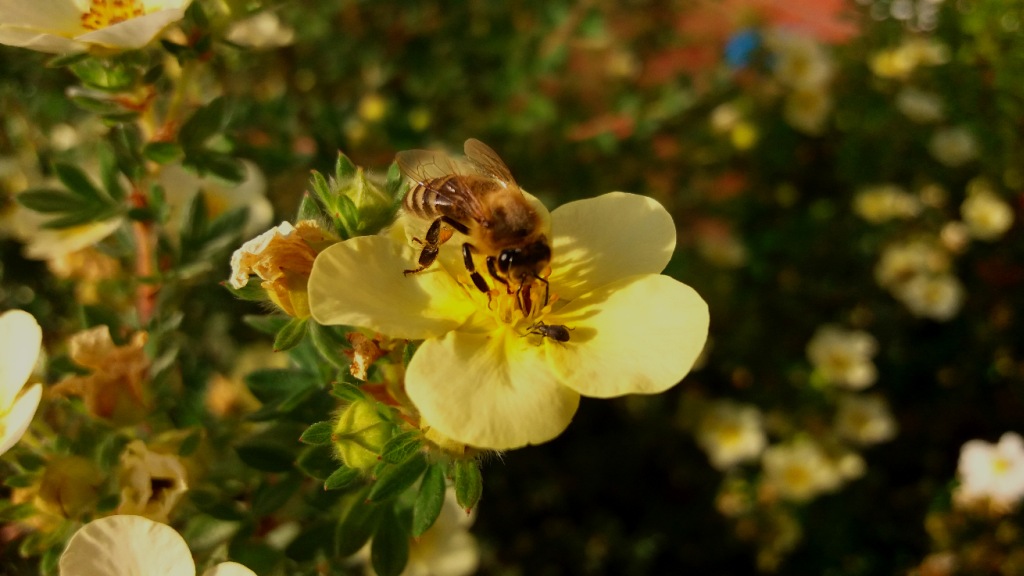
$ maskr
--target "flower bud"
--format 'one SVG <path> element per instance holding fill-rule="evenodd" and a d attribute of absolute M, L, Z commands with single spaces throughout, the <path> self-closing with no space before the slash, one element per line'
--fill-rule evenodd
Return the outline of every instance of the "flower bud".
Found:
<path fill-rule="evenodd" d="M 303 220 L 293 226 L 287 221 L 247 242 L 233 254 L 231 261 L 232 272 L 229 284 L 236 289 L 245 288 L 252 273 L 262 279 L 261 287 L 266 291 L 267 297 L 283 311 L 293 317 L 306 318 L 310 315 L 306 287 L 315 257 L 322 250 L 339 239 L 324 230 L 314 220 Z"/>
<path fill-rule="evenodd" d="M 392 435 L 394 426 L 381 412 L 377 402 L 370 400 L 356 400 L 341 411 L 333 430 L 333 442 L 336 453 L 346 466 L 366 472 L 377 464 L 381 450 Z"/>
<path fill-rule="evenodd" d="M 93 508 L 99 496 L 99 489 L 104 480 L 104 475 L 94 462 L 79 456 L 61 456 L 53 459 L 49 462 L 41 479 L 35 503 L 40 510 L 65 518 L 74 519 Z"/>

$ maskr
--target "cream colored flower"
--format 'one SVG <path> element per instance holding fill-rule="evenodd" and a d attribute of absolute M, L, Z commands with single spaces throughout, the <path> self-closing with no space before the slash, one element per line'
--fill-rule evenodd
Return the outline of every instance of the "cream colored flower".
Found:
<path fill-rule="evenodd" d="M 973 238 L 988 241 L 998 240 L 1009 230 L 1014 221 L 1014 210 L 987 185 L 972 186 L 960 209 L 962 218 Z"/>
<path fill-rule="evenodd" d="M 814 87 L 795 90 L 787 95 L 785 99 L 783 115 L 786 121 L 794 128 L 804 133 L 812 135 L 820 134 L 826 126 L 826 122 L 833 106 L 831 96 L 824 88 Z"/>
<path fill-rule="evenodd" d="M 898 242 L 888 245 L 883 251 L 875 270 L 875 278 L 879 285 L 890 290 L 897 289 L 910 280 L 920 275 L 933 275 L 947 273 L 951 267 L 950 257 L 936 242 L 922 238 Z"/>
<path fill-rule="evenodd" d="M 702 416 L 697 427 L 696 438 L 698 443 L 707 454 L 713 466 L 721 471 L 743 462 L 759 457 L 767 444 L 767 437 L 765 432 L 761 413 L 756 406 L 736 403 L 731 401 L 719 401 L 712 404 Z"/>
<path fill-rule="evenodd" d="M 25 385 L 32 374 L 41 350 L 42 336 L 41 329 L 33 316 L 21 310 L 10 310 L 0 315 L 0 399 L 0 454 L 5 453 L 19 441 L 29 427 L 41 399 L 42 387 L 39 383 L 25 389 Z"/>
<path fill-rule="evenodd" d="M 292 43 L 294 39 L 294 30 L 282 22 L 276 12 L 269 10 L 265 10 L 243 20 L 233 23 L 228 30 L 226 36 L 227 40 L 236 44 L 256 49 L 271 49 L 286 46 Z"/>
<path fill-rule="evenodd" d="M 170 209 L 167 230 L 180 230 L 190 205 L 197 194 L 203 193 L 209 218 L 214 218 L 231 210 L 243 207 L 248 207 L 248 218 L 242 232 L 243 237 L 251 237 L 266 229 L 273 219 L 273 207 L 265 194 L 267 185 L 265 177 L 257 165 L 248 161 L 242 161 L 245 172 L 242 182 L 237 183 L 229 182 L 212 175 L 201 177 L 179 164 L 169 164 L 162 167 L 157 177 L 158 183 L 164 188 L 167 203 Z"/>
<path fill-rule="evenodd" d="M 974 160 L 980 155 L 979 145 L 973 133 L 967 127 L 959 126 L 940 129 L 935 132 L 929 142 L 928 147 L 930 152 L 938 161 L 947 166 L 958 167 Z"/>
<path fill-rule="evenodd" d="M 171 527 L 139 516 L 127 515 L 114 515 L 89 522 L 72 536 L 60 559 L 59 566 L 60 576 L 196 576 L 195 564 L 185 540 Z M 253 572 L 241 564 L 227 562 L 216 565 L 205 572 L 203 576 L 256 576 Z"/>
<path fill-rule="evenodd" d="M 831 80 L 833 73 L 833 65 L 830 57 L 823 46 L 810 36 L 779 29 L 766 34 L 765 44 L 774 54 L 773 67 L 775 78 L 786 87 L 798 90 L 818 90 Z"/>
<path fill-rule="evenodd" d="M 907 38 L 897 47 L 879 52 L 873 55 L 869 63 L 872 70 L 876 75 L 883 78 L 906 79 L 918 68 L 922 66 L 937 66 L 947 63 L 950 58 L 950 52 L 948 47 L 939 41 L 932 38 L 921 37 Z"/>
<path fill-rule="evenodd" d="M 438 264 L 426 273 L 403 275 L 416 260 L 419 251 L 405 238 L 422 235 L 426 224 L 406 219 L 389 235 L 357 237 L 331 246 L 317 257 L 308 285 L 312 316 L 321 324 L 360 326 L 394 338 L 425 339 L 408 365 L 404 389 L 424 420 L 446 438 L 480 448 L 509 449 L 550 440 L 567 428 L 582 395 L 605 398 L 631 394 L 658 394 L 679 382 L 689 371 L 706 341 L 709 320 L 707 305 L 690 287 L 661 274 L 675 247 L 675 226 L 670 215 L 654 199 L 614 192 L 597 198 L 569 203 L 550 213 L 552 253 L 548 306 L 530 306 L 524 314 L 519 297 L 502 289 L 483 294 L 471 282 L 459 255 L 461 243 L 454 240 L 443 245 Z M 569 342 L 561 342 L 528 332 L 538 322 L 571 329 Z M 544 301 L 544 283 L 532 283 L 529 296 L 531 303 Z M 545 220 L 548 212 L 537 203 L 534 207 Z"/>
<path fill-rule="evenodd" d="M 321 229 L 317 222 L 305 219 L 294 226 L 286 222 L 247 242 L 232 254 L 230 284 L 237 289 L 246 286 L 250 275 L 257 275 L 262 281 L 261 286 L 267 293 L 270 299 L 290 316 L 305 318 L 309 316 L 307 284 L 317 254 L 329 245 L 338 242 L 337 238 Z"/>
<path fill-rule="evenodd" d="M 916 216 L 922 211 L 922 205 L 917 196 L 911 194 L 901 187 L 894 184 L 881 184 L 860 189 L 854 199 L 854 211 L 865 220 L 874 224 L 879 224 L 892 219 L 908 219 Z"/>
<path fill-rule="evenodd" d="M 763 454 L 762 461 L 764 472 L 763 485 L 766 490 L 785 499 L 800 502 L 806 502 L 823 493 L 834 491 L 842 484 L 843 477 L 836 465 L 820 446 L 811 440 L 802 439 L 790 443 L 769 446 Z"/>
<path fill-rule="evenodd" d="M 965 290 L 959 279 L 951 274 L 929 275 L 920 274 L 912 278 L 894 290 L 894 294 L 914 315 L 939 321 L 946 321 L 954 317 L 959 311 L 966 296 Z"/>
<path fill-rule="evenodd" d="M 175 456 L 153 452 L 140 440 L 135 440 L 128 444 L 121 455 L 118 479 L 121 490 L 121 499 L 117 512 L 121 514 L 130 514 L 142 516 L 160 522 L 167 523 L 170 513 L 188 488 L 186 471 L 180 460 Z"/>
<path fill-rule="evenodd" d="M 453 490 L 449 490 L 440 514 L 432 527 L 421 536 L 410 543 L 409 561 L 400 576 L 468 576 L 475 573 L 479 564 L 480 552 L 475 537 L 468 531 L 475 519 L 476 511 L 467 514 L 458 504 Z M 366 568 L 366 574 L 376 574 L 368 562 Z"/>
<path fill-rule="evenodd" d="M 879 395 L 860 395 L 848 394 L 842 396 L 839 401 L 834 425 L 837 433 L 841 436 L 853 442 L 864 445 L 876 444 L 890 440 L 895 437 L 897 430 L 896 424 L 885 398 Z"/>
<path fill-rule="evenodd" d="M 0 0 L 0 44 L 22 47 L 44 52 L 57 53 L 79 52 L 90 49 L 113 50 L 131 50 L 145 47 L 167 26 L 183 17 L 190 0 Z"/>
<path fill-rule="evenodd" d="M 22 251 L 26 258 L 34 260 L 51 261 L 67 257 L 71 254 L 93 246 L 110 236 L 124 223 L 124 218 L 120 217 L 98 222 L 91 222 L 63 229 L 50 229 L 41 227 L 49 219 L 39 213 L 20 207 L 16 211 L 16 217 L 19 222 L 15 229 L 15 235 L 26 243 Z"/>
<path fill-rule="evenodd" d="M 1016 432 L 1008 432 L 1003 434 L 998 443 L 993 444 L 980 440 L 972 440 L 965 443 L 961 449 L 957 472 L 960 484 L 954 492 L 954 503 L 962 507 L 984 506 L 993 513 L 1000 514 L 1008 512 L 1016 508 L 1024 496 L 1024 439 Z"/>
<path fill-rule="evenodd" d="M 876 381 L 877 371 L 872 359 L 877 351 L 877 340 L 865 331 L 847 330 L 835 326 L 827 325 L 818 329 L 807 346 L 807 355 L 815 370 L 826 382 L 849 389 L 858 390 L 871 386 Z"/>
<path fill-rule="evenodd" d="M 937 122 L 943 119 L 945 115 L 945 108 L 940 96 L 935 93 L 920 90 L 908 85 L 897 94 L 895 103 L 897 108 L 912 121 L 923 124 Z"/>

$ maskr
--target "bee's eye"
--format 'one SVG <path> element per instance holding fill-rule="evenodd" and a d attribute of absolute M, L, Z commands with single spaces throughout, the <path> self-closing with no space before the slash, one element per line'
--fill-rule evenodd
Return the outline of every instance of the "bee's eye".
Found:
<path fill-rule="evenodd" d="M 500 271 L 507 272 L 510 267 L 514 256 L 520 251 L 517 249 L 506 249 L 499 254 L 498 261 L 498 267 Z"/>

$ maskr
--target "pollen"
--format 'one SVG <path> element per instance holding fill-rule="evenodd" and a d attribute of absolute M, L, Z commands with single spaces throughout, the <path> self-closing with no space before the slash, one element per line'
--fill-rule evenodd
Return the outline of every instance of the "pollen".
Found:
<path fill-rule="evenodd" d="M 84 28 L 91 30 L 98 30 L 145 14 L 145 8 L 142 1 L 138 0 L 92 0 L 88 11 L 82 14 L 81 21 Z"/>

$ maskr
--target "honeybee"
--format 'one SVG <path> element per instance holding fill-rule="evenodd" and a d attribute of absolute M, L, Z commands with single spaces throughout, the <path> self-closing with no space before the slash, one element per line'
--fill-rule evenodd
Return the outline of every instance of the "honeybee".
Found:
<path fill-rule="evenodd" d="M 551 249 L 539 214 L 530 204 L 517 184 L 507 166 L 491 148 L 476 139 L 467 139 L 464 145 L 466 162 L 456 162 L 444 153 L 419 150 L 399 152 L 396 159 L 402 172 L 415 183 L 403 200 L 405 211 L 431 222 L 423 239 L 413 239 L 423 245 L 418 257 L 418 267 L 404 271 L 405 275 L 418 273 L 428 269 L 436 260 L 441 246 L 457 232 L 467 237 L 462 246 L 463 263 L 477 289 L 486 294 L 491 289 L 483 275 L 475 268 L 474 253 L 485 256 L 487 274 L 496 282 L 505 286 L 507 293 L 515 292 L 519 307 L 528 315 L 532 309 L 530 286 L 536 281 L 543 283 L 545 291 L 544 306 L 548 299 L 548 282 L 544 276 L 551 258 Z"/>
<path fill-rule="evenodd" d="M 562 325 L 545 324 L 543 321 L 539 321 L 529 327 L 527 334 L 538 335 L 549 338 L 558 342 L 568 342 L 570 339 L 570 331 L 575 329 Z"/>

